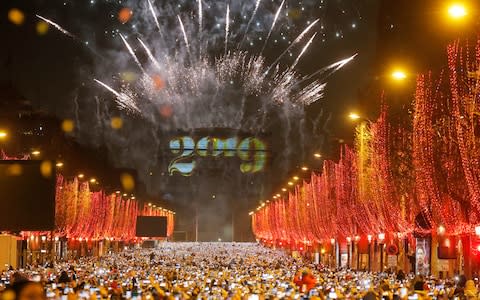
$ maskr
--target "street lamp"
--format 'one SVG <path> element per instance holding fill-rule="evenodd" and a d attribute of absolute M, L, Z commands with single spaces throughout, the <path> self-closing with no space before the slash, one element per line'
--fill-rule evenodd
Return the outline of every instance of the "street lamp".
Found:
<path fill-rule="evenodd" d="M 407 78 L 407 74 L 404 70 L 400 69 L 396 69 L 392 71 L 391 76 L 393 80 L 398 81 L 402 81 L 406 79 Z"/>
<path fill-rule="evenodd" d="M 351 112 L 348 116 L 350 119 L 355 121 L 356 120 L 360 119 L 362 117 L 358 114 L 353 112 Z"/>
<path fill-rule="evenodd" d="M 8 135 L 8 133 L 4 130 L 0 130 L 0 140 L 6 139 Z"/>
<path fill-rule="evenodd" d="M 468 13 L 467 10 L 466 6 L 462 3 L 454 3 L 448 7 L 448 15 L 453 19 L 461 19 L 467 16 Z"/>

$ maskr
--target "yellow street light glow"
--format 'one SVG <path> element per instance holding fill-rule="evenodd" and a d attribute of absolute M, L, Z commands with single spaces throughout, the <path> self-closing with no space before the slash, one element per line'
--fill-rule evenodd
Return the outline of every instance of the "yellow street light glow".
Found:
<path fill-rule="evenodd" d="M 249 211 L 249 216 L 251 216 L 255 213 L 252 211 L 250 213 Z"/>
<path fill-rule="evenodd" d="M 91 178 L 90 181 L 90 183 L 95 183 L 96 181 L 96 179 L 95 178 Z"/>
<path fill-rule="evenodd" d="M 61 162 L 57 162 L 56 165 L 56 167 L 60 168 L 63 167 L 64 164 Z"/>
<path fill-rule="evenodd" d="M 119 194 L 120 194 L 120 191 L 117 191 L 114 193 Z"/>
<path fill-rule="evenodd" d="M 84 174 L 79 174 L 78 177 L 79 178 L 81 179 L 84 178 Z"/>
<path fill-rule="evenodd" d="M 399 81 L 405 80 L 407 77 L 407 75 L 405 71 L 401 70 L 394 70 L 391 75 L 394 80 Z"/>
<path fill-rule="evenodd" d="M 282 188 L 282 191 L 285 192 L 288 190 L 286 188 Z"/>
<path fill-rule="evenodd" d="M 277 198 L 280 198 L 282 196 L 280 194 L 276 194 Z"/>
<path fill-rule="evenodd" d="M 299 177 L 298 176 L 294 176 L 293 179 L 293 180 L 298 181 L 299 179 Z"/>
<path fill-rule="evenodd" d="M 288 185 L 293 186 L 293 182 L 288 182 Z"/>
<path fill-rule="evenodd" d="M 315 153 L 314 156 L 316 158 L 320 158 L 323 156 L 319 153 Z"/>
<path fill-rule="evenodd" d="M 152 203 L 148 203 L 148 206 L 152 206 Z"/>
<path fill-rule="evenodd" d="M 6 131 L 2 130 L 0 130 L 0 139 L 5 139 L 8 135 Z"/>
<path fill-rule="evenodd" d="M 449 6 L 448 11 L 449 16 L 454 19 L 460 19 L 464 17 L 468 14 L 467 9 L 465 5 L 460 3 L 456 3 Z"/>
<path fill-rule="evenodd" d="M 302 171 L 307 171 L 308 169 L 308 167 L 304 166 L 300 169 L 302 169 Z"/>
<path fill-rule="evenodd" d="M 361 118 L 361 116 L 356 113 L 352 112 L 347 116 L 352 120 L 357 120 Z"/>
<path fill-rule="evenodd" d="M 40 151 L 36 150 L 35 150 L 31 152 L 31 154 L 36 156 L 40 155 Z"/>

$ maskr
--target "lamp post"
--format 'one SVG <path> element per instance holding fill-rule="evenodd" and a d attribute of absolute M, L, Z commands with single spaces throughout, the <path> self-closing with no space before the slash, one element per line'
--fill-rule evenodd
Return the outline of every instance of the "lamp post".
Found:
<path fill-rule="evenodd" d="M 380 272 L 383 272 L 384 269 L 383 264 L 383 248 L 384 244 L 383 243 L 385 239 L 385 235 L 384 233 L 380 233 L 378 236 L 379 243 L 380 249 Z"/>
<path fill-rule="evenodd" d="M 332 251 L 332 257 L 333 261 L 332 263 L 332 267 L 336 267 L 336 247 L 335 242 L 336 242 L 334 238 L 331 239 Z"/>
<path fill-rule="evenodd" d="M 372 235 L 367 235 L 368 243 L 368 270 L 371 271 L 371 249 Z"/>

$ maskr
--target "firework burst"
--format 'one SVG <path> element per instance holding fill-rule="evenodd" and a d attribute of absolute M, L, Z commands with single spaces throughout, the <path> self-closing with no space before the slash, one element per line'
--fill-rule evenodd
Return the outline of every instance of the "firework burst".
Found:
<path fill-rule="evenodd" d="M 286 49 L 277 49 L 281 53 L 278 57 L 268 60 L 263 54 L 274 31 L 281 21 L 282 10 L 285 6 L 284 0 L 276 9 L 260 40 L 265 41 L 258 51 L 247 51 L 242 48 L 243 43 L 248 40 L 249 32 L 255 19 L 259 17 L 262 0 L 256 0 L 248 18 L 235 18 L 243 8 L 237 4 L 219 6 L 214 3 L 206 3 L 201 0 L 193 1 L 192 5 L 194 9 L 186 14 L 176 13 L 172 7 L 165 5 L 157 5 L 151 0 L 145 0 L 144 9 L 140 11 L 141 21 L 153 25 L 148 27 L 156 30 L 138 31 L 134 37 L 123 34 L 118 35 L 125 47 L 126 51 L 140 71 L 139 79 L 134 81 L 122 81 L 110 83 L 94 79 L 98 85 L 113 94 L 120 109 L 151 119 L 154 114 L 152 108 L 168 105 L 175 113 L 173 119 L 175 128 L 184 129 L 215 127 L 242 128 L 245 123 L 252 123 L 256 120 L 265 120 L 264 116 L 270 108 L 287 110 L 289 115 L 302 115 L 304 107 L 321 99 L 324 93 L 326 77 L 339 69 L 354 58 L 354 56 L 332 64 L 306 76 L 298 73 L 295 68 L 305 54 L 317 35 L 316 26 L 320 20 L 311 21 Z M 250 98 L 257 102 L 259 109 L 247 116 L 245 107 Z M 296 50 L 297 54 L 292 64 L 287 64 L 283 60 L 287 53 L 291 56 Z M 69 36 L 74 36 L 52 21 L 38 16 Z M 259 129 L 266 125 L 258 121 L 254 127 Z M 237 25 L 239 19 L 246 23 Z M 219 28 L 223 28 L 223 34 L 219 34 Z M 213 18 L 215 22 L 209 22 L 208 18 Z M 215 13 L 222 10 L 223 14 Z"/>

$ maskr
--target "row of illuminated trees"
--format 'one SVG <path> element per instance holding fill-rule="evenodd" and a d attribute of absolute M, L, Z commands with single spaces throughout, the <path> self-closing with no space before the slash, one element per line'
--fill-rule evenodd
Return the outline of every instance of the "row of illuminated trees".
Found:
<path fill-rule="evenodd" d="M 141 203 L 134 198 L 120 192 L 108 193 L 100 189 L 91 190 L 92 181 L 83 181 L 77 176 L 70 180 L 59 174 L 56 178 L 55 209 L 55 230 L 50 236 L 55 239 L 64 238 L 81 241 L 109 240 L 124 241 L 136 241 L 136 222 L 137 216 L 167 216 L 167 236 L 171 238 L 174 228 L 174 218 L 175 212 L 147 203 Z M 25 160 L 31 158 L 27 155 L 20 157 L 9 157 L 4 153 L 0 151 L 0 160 Z M 23 236 L 46 235 L 51 233 L 39 232 L 22 232 Z"/>
<path fill-rule="evenodd" d="M 438 74 L 429 73 L 418 76 L 411 112 L 400 122 L 389 115 L 389 109 L 384 104 L 378 119 L 373 122 L 365 120 L 357 126 L 354 147 L 344 146 L 338 162 L 325 161 L 321 174 L 312 173 L 309 179 L 296 186 L 292 191 L 276 200 L 262 205 L 252 215 L 253 231 L 258 239 L 280 243 L 319 243 L 335 239 L 347 241 L 364 237 L 400 237 L 415 232 L 426 234 L 435 231 L 451 234 L 472 234 L 480 223 L 480 42 L 473 46 L 457 42 L 448 46 L 448 67 Z M 382 102 L 389 102 L 387 97 Z"/>
<path fill-rule="evenodd" d="M 56 227 L 56 235 L 66 237 L 70 239 L 87 240 L 100 240 L 105 239 L 127 241 L 135 240 L 136 224 L 136 220 L 137 216 L 163 216 L 167 217 L 167 236 L 172 236 L 174 228 L 174 213 L 168 210 L 156 207 L 150 204 L 141 204 L 136 200 L 118 193 L 107 194 L 103 191 L 90 191 L 90 182 L 81 182 L 75 177 L 72 181 L 68 181 L 61 176 L 57 176 L 56 205 L 55 219 Z"/>

